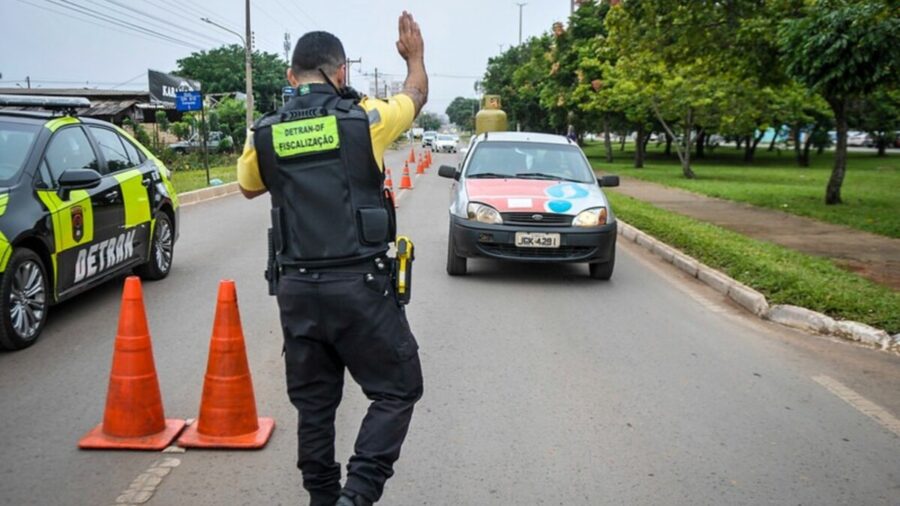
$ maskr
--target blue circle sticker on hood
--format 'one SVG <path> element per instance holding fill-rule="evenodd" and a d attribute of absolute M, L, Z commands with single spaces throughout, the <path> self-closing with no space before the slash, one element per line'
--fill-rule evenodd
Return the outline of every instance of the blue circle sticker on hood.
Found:
<path fill-rule="evenodd" d="M 590 194 L 586 189 L 579 185 L 570 183 L 565 183 L 552 186 L 546 189 L 545 192 L 550 197 L 561 199 L 577 199 L 586 197 Z"/>

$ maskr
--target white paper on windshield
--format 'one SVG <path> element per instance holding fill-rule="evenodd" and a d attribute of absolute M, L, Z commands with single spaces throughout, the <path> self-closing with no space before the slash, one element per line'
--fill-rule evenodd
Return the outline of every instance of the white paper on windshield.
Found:
<path fill-rule="evenodd" d="M 510 209 L 525 208 L 531 208 L 533 204 L 532 203 L 532 199 L 523 199 L 508 199 L 508 206 Z"/>

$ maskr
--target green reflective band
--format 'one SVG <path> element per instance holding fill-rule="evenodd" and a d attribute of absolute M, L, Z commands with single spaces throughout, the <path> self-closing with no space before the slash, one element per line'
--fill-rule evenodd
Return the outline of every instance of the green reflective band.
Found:
<path fill-rule="evenodd" d="M 74 124 L 78 124 L 81 122 L 77 119 L 69 116 L 65 116 L 48 121 L 44 126 L 52 132 L 54 132 L 61 127 L 67 125 Z"/>
<path fill-rule="evenodd" d="M 143 174 L 138 170 L 131 170 L 126 172 L 114 175 L 115 179 L 119 182 L 125 206 L 125 228 L 131 228 L 151 220 L 150 203 L 147 188 L 143 185 L 142 180 Z"/>
<path fill-rule="evenodd" d="M 0 273 L 4 272 L 6 268 L 7 264 L 12 252 L 12 248 L 9 242 L 5 236 L 1 231 L 0 233 Z"/>
<path fill-rule="evenodd" d="M 340 143 L 336 116 L 327 116 L 318 118 L 307 119 L 272 125 L 273 147 L 277 155 L 283 158 L 298 155 L 339 149 Z"/>
<path fill-rule="evenodd" d="M 36 192 L 38 196 L 48 209 L 51 214 L 55 244 L 55 254 L 92 242 L 94 229 L 92 204 L 89 194 L 84 190 L 71 191 L 69 201 L 62 201 L 54 190 L 40 190 Z M 80 228 L 74 216 L 81 215 Z"/>
<path fill-rule="evenodd" d="M 0 195 L 0 216 L 2 216 L 5 212 L 7 207 L 9 196 L 9 194 L 2 194 L 4 195 Z"/>

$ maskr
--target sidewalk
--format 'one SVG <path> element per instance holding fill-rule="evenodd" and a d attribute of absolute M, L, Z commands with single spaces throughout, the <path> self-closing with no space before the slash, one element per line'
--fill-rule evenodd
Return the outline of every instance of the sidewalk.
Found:
<path fill-rule="evenodd" d="M 895 290 L 900 290 L 900 239 L 891 238 L 747 204 L 714 198 L 631 178 L 622 177 L 622 185 L 613 191 L 653 204 L 658 207 L 726 228 L 753 238 L 778 244 L 808 254 L 832 259 L 837 265 Z"/>

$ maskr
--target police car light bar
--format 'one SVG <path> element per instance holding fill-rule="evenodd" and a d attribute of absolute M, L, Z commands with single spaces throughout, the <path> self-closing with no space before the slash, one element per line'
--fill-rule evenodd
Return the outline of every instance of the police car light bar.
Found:
<path fill-rule="evenodd" d="M 72 110 L 91 107 L 91 103 L 87 98 L 81 97 L 38 96 L 8 95 L 0 95 L 0 106 L 25 107 L 38 107 L 51 110 Z"/>

